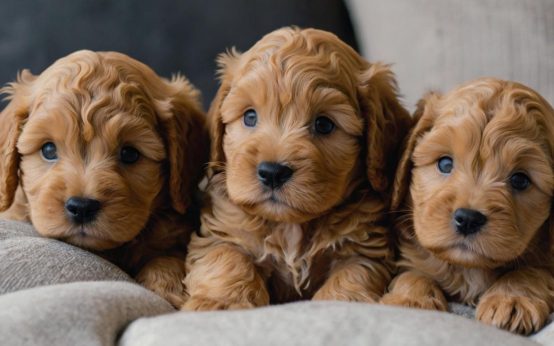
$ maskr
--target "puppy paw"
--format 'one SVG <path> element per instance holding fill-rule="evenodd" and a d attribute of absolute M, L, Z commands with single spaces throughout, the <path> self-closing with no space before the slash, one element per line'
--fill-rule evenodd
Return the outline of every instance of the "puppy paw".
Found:
<path fill-rule="evenodd" d="M 446 300 L 442 294 L 438 295 L 420 296 L 413 296 L 397 294 L 393 292 L 385 294 L 381 299 L 380 303 L 388 305 L 393 305 L 414 308 L 422 309 L 443 311 L 447 311 L 448 306 Z"/>
<path fill-rule="evenodd" d="M 476 318 L 483 322 L 512 332 L 526 335 L 539 330 L 545 323 L 548 317 L 549 311 L 548 305 L 544 300 L 522 296 L 513 296 L 502 294 L 490 294 L 482 297 L 477 307 Z"/>
<path fill-rule="evenodd" d="M 149 262 L 139 273 L 135 278 L 136 281 L 145 287 L 159 295 L 171 303 L 174 307 L 178 308 L 184 304 L 185 292 L 182 279 L 185 275 L 184 262 L 178 258 L 168 257 L 159 257 Z"/>
<path fill-rule="evenodd" d="M 178 281 L 168 284 L 167 283 L 161 284 L 159 282 L 137 281 L 141 284 L 148 289 L 159 295 L 170 303 L 176 308 L 178 308 L 183 305 L 185 296 L 184 289 L 183 285 Z"/>
<path fill-rule="evenodd" d="M 182 305 L 181 310 L 200 311 L 225 310 L 230 310 L 247 309 L 254 308 L 255 305 L 247 301 L 238 302 L 234 301 L 229 301 L 222 299 L 214 299 L 206 297 L 192 296 Z"/>
<path fill-rule="evenodd" d="M 379 295 L 368 292 L 361 291 L 357 292 L 352 292 L 346 291 L 340 292 L 333 290 L 320 289 L 313 297 L 312 300 L 326 300 L 345 301 L 358 302 L 375 303 L 379 300 Z"/>

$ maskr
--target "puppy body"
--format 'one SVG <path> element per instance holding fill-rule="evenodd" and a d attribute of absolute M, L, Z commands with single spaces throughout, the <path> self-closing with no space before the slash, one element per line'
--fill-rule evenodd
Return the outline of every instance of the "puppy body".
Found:
<path fill-rule="evenodd" d="M 477 319 L 514 332 L 527 334 L 541 328 L 554 306 L 554 288 L 552 246 L 551 202 L 554 185 L 553 164 L 554 113 L 550 105 L 535 92 L 519 84 L 487 78 L 473 81 L 443 96 L 431 94 L 420 102 L 416 115 L 417 123 L 409 137 L 403 157 L 399 165 L 392 205 L 400 215 L 396 220 L 401 258 L 398 263 L 403 272 L 392 281 L 388 293 L 381 299 L 384 303 L 440 310 L 447 310 L 447 299 L 477 306 Z M 456 213 L 461 209 L 478 211 L 486 220 L 474 228 L 461 228 Z M 450 173 L 441 172 L 440 163 L 445 158 L 453 162 Z"/>
<path fill-rule="evenodd" d="M 177 305 L 181 305 L 182 289 L 179 279 L 183 275 L 185 246 L 192 229 L 197 222 L 189 206 L 205 160 L 207 136 L 204 129 L 204 117 L 200 109 L 197 92 L 182 76 L 166 82 L 145 65 L 120 53 L 80 51 L 59 60 L 37 77 L 24 70 L 18 81 L 3 90 L 9 97 L 10 102 L 1 114 L 0 145 L 3 161 L 0 166 L 0 209 L 6 210 L 1 217 L 31 222 L 41 235 L 58 239 L 93 251 L 119 265 L 140 282 Z"/>
<path fill-rule="evenodd" d="M 222 85 L 209 111 L 212 145 L 212 166 L 207 189 L 208 200 L 201 216 L 201 232 L 192 236 L 187 259 L 187 275 L 184 282 L 188 296 L 184 308 L 196 310 L 242 308 L 301 299 L 331 299 L 376 302 L 390 279 L 389 247 L 385 213 L 388 203 L 387 172 L 393 169 L 397 146 L 410 125 L 409 116 L 398 102 L 393 76 L 386 66 L 366 63 L 349 47 L 329 33 L 310 29 L 304 30 L 285 28 L 267 35 L 243 55 L 235 52 L 221 56 Z M 268 162 L 290 172 L 286 182 L 277 187 L 268 184 L 261 167 Z"/>

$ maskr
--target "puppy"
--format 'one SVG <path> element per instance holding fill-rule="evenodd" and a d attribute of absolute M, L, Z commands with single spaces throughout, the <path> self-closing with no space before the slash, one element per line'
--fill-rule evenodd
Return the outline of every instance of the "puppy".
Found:
<path fill-rule="evenodd" d="M 553 165 L 554 141 L 554 110 L 537 92 L 517 83 L 487 78 L 470 82 L 445 95 L 431 94 L 420 101 L 416 114 L 417 124 L 410 134 L 396 177 L 392 206 L 400 215 L 396 220 L 401 256 L 399 264 L 403 271 L 391 284 L 390 291 L 382 299 L 383 303 L 430 309 L 447 310 L 447 299 L 477 306 L 476 319 L 510 331 L 525 334 L 538 330 L 545 322 L 554 305 L 554 292 L 551 209 L 554 184 Z"/>
<path fill-rule="evenodd" d="M 372 302 L 379 299 L 390 279 L 388 231 L 385 225 L 390 186 L 388 176 L 394 172 L 398 147 L 411 122 L 410 117 L 398 101 L 394 76 L 387 66 L 367 63 L 351 48 L 330 33 L 312 29 L 285 28 L 269 33 L 244 54 L 233 52 L 220 56 L 221 86 L 208 114 L 212 142 L 211 165 L 207 190 L 209 199 L 201 214 L 201 232 L 192 236 L 187 259 L 187 275 L 184 280 L 187 297 L 183 309 L 200 310 L 245 308 L 309 298 Z"/>
<path fill-rule="evenodd" d="M 41 235 L 62 240 L 74 245 L 95 251 L 120 266 L 144 285 L 176 305 L 181 305 L 185 247 L 194 223 L 193 214 L 187 211 L 207 156 L 207 131 L 203 129 L 205 120 L 198 101 L 199 94 L 185 78 L 178 76 L 169 81 L 160 78 L 147 66 L 122 54 L 111 52 L 79 51 L 57 61 L 37 77 L 24 70 L 16 81 L 2 90 L 10 101 L 0 115 L 0 210 L 7 210 L 1 217 L 31 222 Z"/>

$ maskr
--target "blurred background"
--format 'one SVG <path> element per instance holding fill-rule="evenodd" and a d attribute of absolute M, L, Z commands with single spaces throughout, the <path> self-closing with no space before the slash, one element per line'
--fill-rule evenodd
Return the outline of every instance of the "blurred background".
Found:
<path fill-rule="evenodd" d="M 215 75 L 217 55 L 234 46 L 243 51 L 247 49 L 265 34 L 283 26 L 294 24 L 303 27 L 316 27 L 334 32 L 353 47 L 357 45 L 346 6 L 338 0 L 108 0 L 3 0 L 0 12 L 0 81 L 2 85 L 15 79 L 18 70 L 29 68 L 34 75 L 39 73 L 59 58 L 79 49 L 120 51 L 150 66 L 161 76 L 170 77 L 172 73 L 181 72 L 201 91 L 206 109 L 218 86 Z"/>
<path fill-rule="evenodd" d="M 73 0 L 3 0 L 0 15 L 0 85 L 15 80 L 18 71 L 26 67 L 37 75 L 58 58 L 80 49 L 121 51 L 151 66 L 158 74 L 167 77 L 176 72 L 184 73 L 202 92 L 206 109 L 218 86 L 215 76 L 215 57 L 232 46 L 244 51 L 265 34 L 282 26 L 293 25 L 318 28 L 332 31 L 371 61 L 378 60 L 393 64 L 406 105 L 411 110 L 422 93 L 432 89 L 445 91 L 462 82 L 481 76 L 492 76 L 520 81 L 537 90 L 550 102 L 554 102 L 554 0 L 273 0 Z"/>

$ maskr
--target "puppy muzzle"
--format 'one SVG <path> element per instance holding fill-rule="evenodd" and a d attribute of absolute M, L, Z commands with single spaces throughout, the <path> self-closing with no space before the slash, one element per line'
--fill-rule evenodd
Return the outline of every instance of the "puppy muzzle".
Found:
<path fill-rule="evenodd" d="M 479 232 L 486 223 L 487 221 L 487 217 L 479 211 L 471 209 L 463 208 L 458 208 L 454 213 L 453 218 L 453 222 L 455 226 L 457 232 L 465 236 Z"/>
<path fill-rule="evenodd" d="M 291 178 L 293 174 L 293 170 L 288 166 L 279 163 L 273 162 L 264 162 L 266 161 L 260 163 L 257 167 L 257 175 L 258 179 L 263 185 L 272 189 L 278 189 L 287 182 Z"/>
<path fill-rule="evenodd" d="M 93 199 L 78 197 L 71 197 L 66 201 L 65 206 L 66 214 L 73 223 L 81 225 L 89 223 L 95 220 L 101 208 L 101 205 L 99 201 Z"/>

